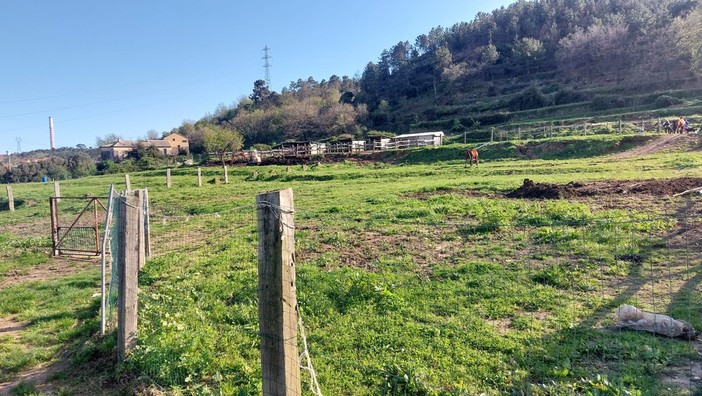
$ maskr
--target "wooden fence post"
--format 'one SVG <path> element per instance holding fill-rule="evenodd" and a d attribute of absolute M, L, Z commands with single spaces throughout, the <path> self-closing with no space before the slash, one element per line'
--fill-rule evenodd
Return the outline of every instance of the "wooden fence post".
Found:
<path fill-rule="evenodd" d="M 295 280 L 293 204 L 293 190 L 287 189 L 257 195 L 258 235 L 259 240 L 258 267 L 259 278 L 258 285 L 261 360 L 262 364 L 263 395 L 281 395 L 289 396 L 300 395 L 301 390 L 299 361 L 297 343 L 297 305 Z"/>
<path fill-rule="evenodd" d="M 201 169 L 199 166 L 197 169 L 197 183 L 198 187 L 201 187 L 202 185 L 202 176 Z"/>
<path fill-rule="evenodd" d="M 620 119 L 618 123 L 618 126 L 619 134 L 623 133 L 622 132 L 622 120 Z"/>
<path fill-rule="evenodd" d="M 494 127 L 492 128 L 491 129 L 490 142 L 494 142 Z"/>
<path fill-rule="evenodd" d="M 6 188 L 8 200 L 9 211 L 14 211 L 15 209 L 14 202 L 14 198 L 12 188 L 10 185 L 7 185 Z"/>
<path fill-rule="evenodd" d="M 54 194 L 57 199 L 57 202 L 60 202 L 61 193 L 60 190 L 60 185 L 58 181 L 55 181 L 54 184 Z"/>
<path fill-rule="evenodd" d="M 167 168 L 166 173 L 166 182 L 167 188 L 171 188 L 171 169 L 169 168 Z"/>
<path fill-rule="evenodd" d="M 228 184 L 229 180 L 228 175 L 228 168 L 225 164 L 224 166 L 224 183 L 227 184 Z"/>
<path fill-rule="evenodd" d="M 118 330 L 117 339 L 118 361 L 122 363 L 136 344 L 138 276 L 140 246 L 139 235 L 139 212 L 143 207 L 138 196 L 129 194 L 120 198 L 120 221 L 118 239 L 119 246 L 117 259 L 118 271 Z"/>
<path fill-rule="evenodd" d="M 124 175 L 125 179 L 125 188 L 127 192 L 130 192 L 131 190 L 131 185 L 129 173 Z"/>

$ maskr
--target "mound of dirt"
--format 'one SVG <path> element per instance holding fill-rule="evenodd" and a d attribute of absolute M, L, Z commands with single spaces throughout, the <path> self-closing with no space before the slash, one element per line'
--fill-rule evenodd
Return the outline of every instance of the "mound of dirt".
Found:
<path fill-rule="evenodd" d="M 524 179 L 522 186 L 517 189 L 506 194 L 506 197 L 510 198 L 543 199 L 560 199 L 573 197 L 575 195 L 570 182 L 568 185 L 561 185 L 545 183 L 536 183 L 529 179 Z"/>
<path fill-rule="evenodd" d="M 529 179 L 525 179 L 522 186 L 506 194 L 507 198 L 536 199 L 560 199 L 578 197 L 587 197 L 605 195 L 649 195 L 659 197 L 668 197 L 681 192 L 702 186 L 702 178 L 675 178 L 670 179 L 625 180 L 617 181 L 604 181 L 587 183 L 573 182 L 563 185 L 544 183 L 536 183 Z"/>

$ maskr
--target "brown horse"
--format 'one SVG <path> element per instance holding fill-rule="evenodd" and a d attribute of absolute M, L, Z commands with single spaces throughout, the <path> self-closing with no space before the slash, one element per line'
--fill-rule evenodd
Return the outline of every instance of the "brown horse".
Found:
<path fill-rule="evenodd" d="M 466 167 L 467 167 L 469 163 L 472 168 L 473 163 L 475 162 L 477 168 L 479 165 L 479 156 L 478 152 L 476 148 L 471 148 L 466 151 L 465 159 L 466 163 Z"/>
<path fill-rule="evenodd" d="M 686 123 L 684 118 L 682 117 L 675 122 L 675 129 L 674 133 L 685 133 L 687 128 L 686 127 Z"/>

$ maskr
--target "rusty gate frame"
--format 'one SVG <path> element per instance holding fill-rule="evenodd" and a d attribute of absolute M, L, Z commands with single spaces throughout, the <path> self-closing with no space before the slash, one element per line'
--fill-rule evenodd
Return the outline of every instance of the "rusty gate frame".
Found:
<path fill-rule="evenodd" d="M 106 197 L 83 196 L 83 197 L 54 197 L 49 197 L 51 217 L 52 239 L 52 255 L 57 256 L 63 254 L 88 255 L 100 255 L 101 251 L 100 234 L 99 229 L 100 223 L 98 217 L 98 213 L 97 209 L 99 204 L 102 209 L 106 211 L 105 207 L 99 199 L 106 200 Z M 77 228 L 84 229 L 92 229 L 95 233 L 95 250 L 62 249 L 61 244 L 70 231 Z M 70 200 L 88 200 L 87 204 L 83 209 L 68 227 L 63 227 L 59 224 L 58 213 L 58 201 L 63 199 Z M 77 227 L 76 224 L 88 210 L 92 204 L 93 208 L 93 226 L 89 227 Z M 60 238 L 60 231 L 65 229 L 65 233 Z"/>

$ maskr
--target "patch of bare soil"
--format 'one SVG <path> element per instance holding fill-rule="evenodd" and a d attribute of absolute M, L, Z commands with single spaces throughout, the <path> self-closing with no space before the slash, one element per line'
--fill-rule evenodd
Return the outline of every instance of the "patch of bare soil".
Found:
<path fill-rule="evenodd" d="M 28 324 L 29 323 L 17 321 L 14 316 L 4 317 L 4 318 L 0 317 L 0 336 L 10 337 L 14 339 L 19 339 L 19 332 L 27 328 Z"/>
<path fill-rule="evenodd" d="M 603 181 L 586 183 L 576 182 L 571 182 L 564 185 L 545 183 L 537 183 L 529 179 L 525 179 L 522 186 L 506 194 L 507 198 L 530 199 L 561 199 L 583 197 L 608 196 L 636 196 L 647 195 L 657 197 L 671 197 L 678 193 L 698 187 L 702 187 L 702 178 L 677 178 L 673 179 L 622 180 L 616 181 Z"/>
<path fill-rule="evenodd" d="M 22 382 L 35 384 L 37 390 L 49 394 L 55 389 L 48 383 L 51 376 L 67 367 L 66 363 L 55 363 L 53 364 L 47 364 L 35 367 L 24 371 L 11 381 L 0 383 L 0 396 L 9 395 L 12 390 Z M 28 323 L 19 321 L 13 316 L 0 318 L 0 336 L 9 337 L 18 340 L 21 332 L 28 327 Z"/>
<path fill-rule="evenodd" d="M 361 268 L 371 272 L 378 270 L 376 265 L 380 259 L 390 256 L 399 257 L 406 255 L 411 255 L 412 261 L 421 271 L 425 270 L 433 263 L 450 260 L 452 256 L 461 251 L 464 244 L 461 240 L 446 240 L 445 235 L 452 232 L 447 226 L 436 230 L 399 234 L 386 235 L 379 232 L 362 232 L 351 235 L 349 240 L 345 242 L 349 245 L 341 248 L 333 244 L 323 243 L 313 249 L 300 250 L 298 257 L 305 261 L 315 263 L 326 268 L 328 264 L 323 260 L 323 255 L 332 255 L 334 266 Z M 315 225 L 300 225 L 297 229 L 318 231 L 320 229 Z"/>
<path fill-rule="evenodd" d="M 3 225 L 3 231 L 6 231 L 14 235 L 20 235 L 24 237 L 28 237 L 41 238 L 50 235 L 51 227 L 49 218 L 48 217 L 29 222 L 24 222 L 16 224 Z"/>
<path fill-rule="evenodd" d="M 702 384 L 702 360 L 691 360 L 689 364 L 672 368 L 662 376 L 662 381 L 668 384 L 684 389 L 698 389 Z M 694 342 L 694 347 L 698 354 L 698 355 L 702 356 L 702 344 L 699 340 Z"/>
<path fill-rule="evenodd" d="M 702 136 L 694 134 L 671 134 L 662 136 L 646 144 L 624 152 L 614 155 L 613 158 L 620 159 L 647 155 L 660 152 L 675 152 L 698 151 L 702 150 Z"/>
<path fill-rule="evenodd" d="M 99 257 L 70 257 L 62 256 L 60 257 L 53 257 L 48 263 L 26 269 L 10 271 L 4 274 L 4 277 L 0 278 L 0 289 L 25 282 L 53 280 L 59 278 L 65 277 L 100 264 Z"/>
<path fill-rule="evenodd" d="M 21 383 L 34 384 L 35 389 L 43 394 L 53 394 L 59 389 L 51 381 L 52 376 L 68 368 L 69 366 L 68 361 L 61 360 L 50 364 L 41 365 L 24 371 L 17 377 L 11 381 L 3 383 L 0 383 L 0 396 L 10 395 L 13 389 L 17 387 Z"/>

